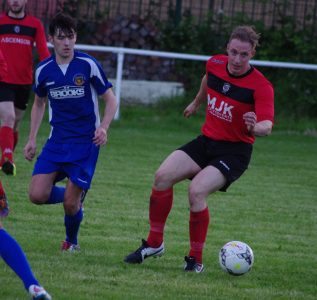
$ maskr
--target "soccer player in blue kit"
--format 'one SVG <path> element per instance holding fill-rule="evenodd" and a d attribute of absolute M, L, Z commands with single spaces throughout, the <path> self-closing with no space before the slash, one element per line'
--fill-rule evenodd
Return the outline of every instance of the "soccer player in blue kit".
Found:
<path fill-rule="evenodd" d="M 29 189 L 29 196 L 31 201 L 36 204 L 53 204 L 63 202 L 65 214 L 64 223 L 66 230 L 66 238 L 62 243 L 61 251 L 74 251 L 79 249 L 77 238 L 83 215 L 81 204 L 81 195 L 89 189 L 97 161 L 100 146 L 106 144 L 108 129 L 117 109 L 117 102 L 112 90 L 112 84 L 107 80 L 106 76 L 99 63 L 92 57 L 87 54 L 74 50 L 77 34 L 76 23 L 70 16 L 63 14 L 57 14 L 52 20 L 49 26 L 49 40 L 54 47 L 55 54 L 40 63 L 36 69 L 34 86 L 35 98 L 31 113 L 31 127 L 28 141 L 24 149 L 24 155 L 26 159 L 31 161 L 36 155 L 36 137 L 43 118 L 47 99 L 49 107 L 49 121 L 52 128 L 48 139 L 36 161 Z M 100 121 L 98 103 L 98 95 L 105 101 L 105 108 L 103 117 Z M 66 187 L 54 185 L 63 175 L 68 178 Z"/>

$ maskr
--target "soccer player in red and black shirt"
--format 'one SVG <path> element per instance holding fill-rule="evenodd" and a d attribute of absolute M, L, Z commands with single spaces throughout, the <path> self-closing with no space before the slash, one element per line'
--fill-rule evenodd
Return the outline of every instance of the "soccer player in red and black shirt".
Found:
<path fill-rule="evenodd" d="M 25 13 L 27 0 L 7 0 L 8 12 L 0 15 L 0 48 L 8 66 L 8 70 L 7 74 L 0 82 L 0 146 L 2 153 L 0 164 L 4 173 L 11 175 L 15 175 L 15 166 L 13 162 L 13 152 L 18 140 L 18 126 L 25 112 L 33 81 L 33 58 L 32 53 L 35 42 L 40 61 L 50 56 L 47 46 L 45 34 L 42 23 L 36 18 Z"/>
<path fill-rule="evenodd" d="M 266 136 L 270 134 L 273 126 L 274 106 L 274 92 L 271 83 L 256 69 L 250 65 L 250 60 L 255 54 L 259 36 L 251 26 L 239 26 L 232 32 L 227 47 L 227 55 L 215 55 L 208 60 L 206 67 L 206 73 L 202 80 L 199 92 L 195 98 L 184 111 L 184 116 L 189 117 L 197 111 L 201 104 L 206 103 L 206 117 L 202 129 L 202 134 L 195 139 L 181 147 L 169 155 L 157 170 L 150 199 L 149 216 L 150 229 L 147 239 L 142 241 L 141 247 L 127 256 L 124 262 L 131 263 L 142 263 L 146 257 L 163 255 L 164 249 L 163 236 L 165 223 L 172 206 L 173 198 L 173 185 L 185 179 L 192 179 L 188 190 L 190 209 L 189 225 L 190 247 L 189 252 L 185 259 L 184 270 L 200 273 L 204 270 L 202 255 L 210 219 L 209 212 L 206 200 L 209 195 L 217 191 L 226 191 L 230 184 L 239 178 L 247 168 L 250 161 L 255 136 Z"/>

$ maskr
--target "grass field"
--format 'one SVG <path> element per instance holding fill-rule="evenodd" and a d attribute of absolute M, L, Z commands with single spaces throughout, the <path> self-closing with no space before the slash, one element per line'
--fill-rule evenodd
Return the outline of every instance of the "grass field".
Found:
<path fill-rule="evenodd" d="M 59 252 L 60 242 L 64 239 L 63 210 L 61 205 L 49 206 L 35 206 L 28 201 L 27 192 L 33 165 L 23 159 L 22 152 L 29 126 L 28 117 L 24 122 L 16 155 L 17 176 L 11 179 L 1 175 L 10 200 L 11 213 L 4 223 L 5 227 L 19 242 L 25 251 L 35 274 L 44 286 L 56 300 L 85 299 L 284 299 L 317 299 L 317 204 L 317 149 L 316 124 L 301 122 L 294 124 L 278 122 L 271 137 L 257 139 L 251 164 L 244 176 L 225 193 L 217 193 L 209 198 L 208 203 L 212 218 L 204 254 L 206 270 L 203 274 L 188 274 L 183 272 L 183 258 L 188 252 L 188 224 L 187 181 L 175 186 L 174 206 L 167 223 L 165 236 L 166 254 L 160 259 L 148 259 L 143 265 L 127 265 L 123 263 L 124 256 L 139 246 L 142 238 L 146 238 L 148 229 L 148 201 L 154 172 L 161 162 L 172 150 L 198 135 L 202 116 L 187 120 L 182 118 L 180 108 L 172 103 L 169 110 L 164 104 L 151 108 L 129 107 L 122 110 L 121 120 L 114 123 L 110 132 L 108 146 L 102 149 L 92 188 L 86 199 L 84 220 L 82 224 L 79 238 L 81 253 L 63 253 Z M 250 273 L 240 277 L 232 277 L 221 270 L 218 263 L 218 252 L 222 245 L 231 240 L 241 240 L 247 242 L 253 249 L 255 256 L 254 266 Z M 0 300 L 28 299 L 20 281 L 4 263 L 0 261 Z M 41 128 L 38 146 L 42 145 L 47 137 L 48 125 Z"/>

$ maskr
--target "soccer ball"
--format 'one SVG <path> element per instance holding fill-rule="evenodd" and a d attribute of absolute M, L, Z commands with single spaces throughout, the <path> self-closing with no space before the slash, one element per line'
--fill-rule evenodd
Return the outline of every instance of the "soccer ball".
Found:
<path fill-rule="evenodd" d="M 219 262 L 222 269 L 232 275 L 236 275 L 237 276 L 242 275 L 250 271 L 254 261 L 254 257 L 253 252 L 250 246 L 243 242 L 239 241 L 230 241 L 224 245 L 221 249 L 219 253 Z"/>

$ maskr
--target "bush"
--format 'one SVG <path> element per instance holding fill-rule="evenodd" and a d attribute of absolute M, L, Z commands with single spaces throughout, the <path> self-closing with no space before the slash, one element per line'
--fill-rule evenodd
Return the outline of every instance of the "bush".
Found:
<path fill-rule="evenodd" d="M 261 32 L 261 44 L 254 59 L 261 60 L 309 63 L 317 64 L 316 48 L 317 38 L 314 22 L 310 22 L 308 13 L 306 17 L 306 28 L 300 27 L 293 18 L 284 14 L 282 7 L 285 3 L 276 1 L 276 5 L 280 5 L 278 26 L 266 27 L 263 22 L 259 21 L 254 22 L 245 15 L 240 13 L 231 18 L 211 12 L 200 24 L 192 15 L 190 11 L 185 11 L 182 17 L 178 15 L 170 0 L 171 4 L 167 20 L 163 22 L 155 19 L 155 15 L 150 12 L 146 19 L 147 22 L 152 22 L 159 32 L 150 44 L 146 44 L 143 48 L 185 53 L 211 55 L 224 52 L 228 37 L 233 27 L 243 24 L 249 24 L 254 25 L 258 32 Z M 276 98 L 276 111 L 278 115 L 296 118 L 305 116 L 314 118 L 317 113 L 317 90 L 314 85 L 317 80 L 317 71 L 309 71 L 294 69 L 270 68 L 259 68 L 274 85 Z M 144 65 L 144 69 L 157 70 L 157 79 L 176 80 L 184 83 L 186 91 L 191 95 L 197 92 L 202 77 L 205 72 L 205 64 L 191 61 L 175 59 L 175 63 L 168 64 L 158 60 L 158 66 L 154 68 L 151 61 Z M 79 10 L 86 2 L 82 0 L 67 0 L 64 5 L 65 11 L 70 13 L 78 19 L 81 43 L 94 43 L 98 34 L 98 29 L 101 23 L 106 19 L 107 12 L 99 12 L 95 23 L 87 21 L 85 17 L 80 18 Z M 142 72 L 131 69 L 137 64 L 132 62 L 131 67 L 125 63 L 125 71 L 133 77 L 143 76 Z M 103 29 L 100 36 L 107 37 Z M 104 42 L 109 46 L 117 46 L 110 44 L 108 40 Z M 163 72 L 164 65 L 167 72 Z M 115 62 L 112 67 L 115 71 Z M 131 45 L 122 45 L 127 47 Z"/>
<path fill-rule="evenodd" d="M 254 25 L 257 31 L 261 33 L 261 45 L 257 51 L 256 59 L 261 60 L 294 62 L 309 63 L 313 64 L 317 62 L 315 45 L 317 44 L 317 38 L 312 27 L 307 26 L 305 29 L 298 29 L 294 21 L 291 17 L 280 15 L 280 28 L 266 28 L 262 22 L 258 22 L 254 23 L 245 16 L 241 14 L 237 15 L 235 19 L 229 21 L 223 16 L 221 20 L 209 16 L 204 22 L 197 24 L 189 12 L 185 14 L 179 24 L 175 24 L 174 12 L 171 10 L 169 19 L 167 22 L 160 24 L 162 32 L 161 43 L 162 50 L 180 52 L 210 55 L 224 52 L 227 39 L 232 29 L 237 25 L 246 24 L 250 24 Z M 317 113 L 317 90 L 314 85 L 317 80 L 317 71 L 311 71 L 296 69 L 268 68 L 259 68 L 273 84 L 275 88 L 275 99 L 276 114 L 296 118 L 306 116 L 311 117 L 315 117 Z M 197 69 L 197 63 L 190 62 L 176 61 L 176 71 L 184 83 L 187 90 L 192 94 L 198 90 L 200 80 L 205 68 Z M 218 29 L 221 25 L 221 35 Z"/>

